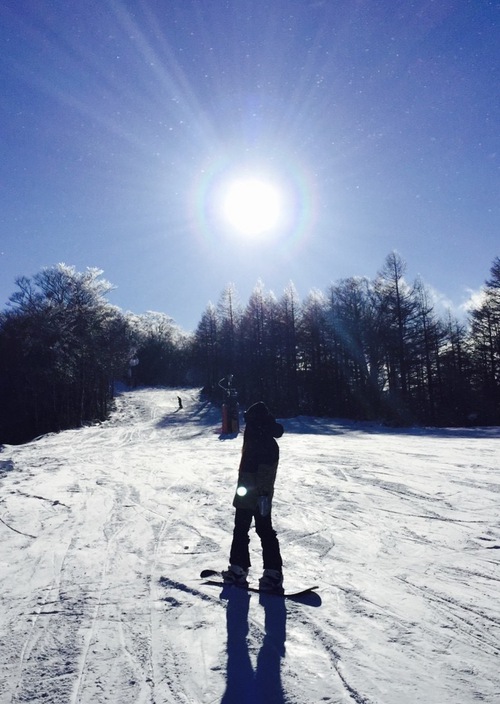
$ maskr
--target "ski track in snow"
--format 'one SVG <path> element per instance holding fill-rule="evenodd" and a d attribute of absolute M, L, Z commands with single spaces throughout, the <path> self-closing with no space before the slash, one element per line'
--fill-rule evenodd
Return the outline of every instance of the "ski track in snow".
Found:
<path fill-rule="evenodd" d="M 319 608 L 236 590 L 205 585 L 197 578 L 202 568 L 223 568 L 227 563 L 233 520 L 232 500 L 242 439 L 219 437 L 219 411 L 199 400 L 198 390 L 140 389 L 120 394 L 112 419 L 100 425 L 48 435 L 21 446 L 4 446 L 0 455 L 0 703 L 107 704 L 266 704 L 464 704 L 500 702 L 500 526 L 499 429 L 405 431 L 324 419 L 286 419 L 273 513 L 284 556 L 287 589 L 319 583 L 322 603 Z M 261 561 L 256 535 L 252 536 L 253 579 L 259 576 Z M 183 398 L 184 410 L 177 409 L 177 394 Z"/>

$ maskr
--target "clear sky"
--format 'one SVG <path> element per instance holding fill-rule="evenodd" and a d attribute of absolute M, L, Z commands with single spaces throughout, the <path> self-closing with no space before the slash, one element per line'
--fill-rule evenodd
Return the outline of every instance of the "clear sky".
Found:
<path fill-rule="evenodd" d="M 500 254 L 499 103 L 500 3 L 495 0 L 5 0 L 0 5 L 0 307 L 16 289 L 15 278 L 64 261 L 78 270 L 97 266 L 116 287 L 109 300 L 124 309 L 139 313 L 154 309 L 171 315 L 185 330 L 194 329 L 210 299 L 215 304 L 226 285 L 233 282 L 244 304 L 259 278 L 279 296 L 291 280 L 303 299 L 313 287 L 325 290 L 331 282 L 353 275 L 375 276 L 389 253 L 396 249 L 408 263 L 408 279 L 419 275 L 457 309 L 487 278 L 494 258 Z"/>

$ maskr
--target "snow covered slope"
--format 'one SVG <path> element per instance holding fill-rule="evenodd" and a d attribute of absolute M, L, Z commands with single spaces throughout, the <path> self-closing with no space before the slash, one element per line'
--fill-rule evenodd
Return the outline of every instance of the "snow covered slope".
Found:
<path fill-rule="evenodd" d="M 50 435 L 20 447 L 5 446 L 0 456 L 0 703 L 109 704 L 243 704 L 247 703 L 466 704 L 500 702 L 500 473 L 499 430 L 397 431 L 314 418 L 286 419 L 273 513 L 285 563 L 285 586 L 320 583 L 321 606 L 314 607 L 229 589 L 228 595 L 198 579 L 200 569 L 226 567 L 234 514 L 231 506 L 242 438 L 220 439 L 220 414 L 191 390 L 140 389 L 120 395 L 113 419 L 101 425 Z M 258 540 L 252 535 L 254 580 L 261 568 Z M 177 394 L 183 398 L 184 410 L 178 409 Z"/>

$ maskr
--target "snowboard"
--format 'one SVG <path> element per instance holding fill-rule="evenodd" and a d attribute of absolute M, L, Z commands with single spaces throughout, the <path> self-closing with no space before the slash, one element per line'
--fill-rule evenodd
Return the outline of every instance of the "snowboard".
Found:
<path fill-rule="evenodd" d="M 249 585 L 245 586 L 237 585 L 233 585 L 239 588 L 254 593 L 269 595 L 292 599 L 299 599 L 310 595 L 314 595 L 315 591 L 319 588 L 318 585 L 307 587 L 296 591 L 288 592 L 283 592 L 264 590 Z M 205 579 L 205 584 L 216 586 L 225 587 L 234 586 L 224 582 L 220 571 L 205 569 L 200 574 L 200 578 Z"/>

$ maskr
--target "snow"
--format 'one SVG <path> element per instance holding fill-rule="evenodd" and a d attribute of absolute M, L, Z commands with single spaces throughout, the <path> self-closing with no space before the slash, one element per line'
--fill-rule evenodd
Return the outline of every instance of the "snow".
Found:
<path fill-rule="evenodd" d="M 282 421 L 285 425 L 273 512 L 285 563 L 285 587 L 319 584 L 320 607 L 204 585 L 198 576 L 202 569 L 226 567 L 233 522 L 232 502 L 242 438 L 221 438 L 219 410 L 200 400 L 197 390 L 139 389 L 120 394 L 112 419 L 100 425 L 45 436 L 22 446 L 5 446 L 0 456 L 0 704 L 26 702 L 64 704 L 266 703 L 455 704 L 500 703 L 499 429 L 397 430 L 341 421 L 301 417 Z M 258 539 L 252 534 L 253 580 L 259 577 L 261 563 Z M 178 409 L 177 395 L 183 398 L 184 409 Z"/>

